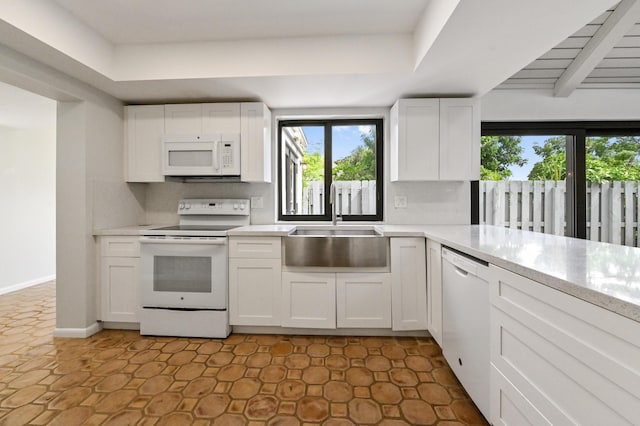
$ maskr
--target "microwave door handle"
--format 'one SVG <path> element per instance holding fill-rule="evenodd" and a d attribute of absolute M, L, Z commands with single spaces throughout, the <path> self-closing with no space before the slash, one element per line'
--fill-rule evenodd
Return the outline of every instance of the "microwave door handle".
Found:
<path fill-rule="evenodd" d="M 219 151 L 218 153 L 220 146 L 219 141 L 214 141 L 213 146 L 212 155 L 213 153 L 213 167 L 215 171 L 218 171 L 220 167 L 219 166 Z"/>

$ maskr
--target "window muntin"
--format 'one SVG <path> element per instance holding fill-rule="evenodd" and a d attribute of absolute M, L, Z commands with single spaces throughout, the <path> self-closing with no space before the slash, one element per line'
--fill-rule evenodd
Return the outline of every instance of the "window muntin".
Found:
<path fill-rule="evenodd" d="M 382 220 L 382 129 L 383 123 L 381 119 L 345 120 L 283 121 L 279 123 L 279 131 L 280 209 L 279 216 L 281 220 L 331 220 L 331 207 L 329 201 L 329 188 L 334 181 L 336 188 L 336 207 L 338 214 L 344 220 Z"/>

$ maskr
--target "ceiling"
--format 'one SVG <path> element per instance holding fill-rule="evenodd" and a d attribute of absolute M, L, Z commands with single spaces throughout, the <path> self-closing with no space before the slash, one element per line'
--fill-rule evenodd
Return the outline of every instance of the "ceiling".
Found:
<path fill-rule="evenodd" d="M 0 2 L 0 41 L 5 46 L 93 86 L 127 103 L 152 103 L 193 101 L 262 100 L 273 108 L 314 107 L 388 106 L 401 97 L 434 96 L 482 96 L 494 88 L 505 89 L 524 87 L 557 88 L 561 97 L 600 78 L 596 60 L 602 53 L 603 69 L 610 69 L 608 53 L 619 55 L 624 34 L 634 37 L 633 23 L 640 22 L 638 0 L 623 0 L 614 12 L 617 0 L 517 0 L 180 0 L 24 0 Z M 597 84 L 638 84 L 638 78 L 632 81 L 601 81 Z M 622 54 L 639 56 L 637 47 Z M 635 65 L 629 61 L 617 64 Z"/>
<path fill-rule="evenodd" d="M 640 4 L 636 1 L 625 0 L 609 9 L 502 83 L 497 89 L 553 89 L 556 96 L 568 96 L 575 90 L 581 88 L 609 88 L 640 89 Z"/>

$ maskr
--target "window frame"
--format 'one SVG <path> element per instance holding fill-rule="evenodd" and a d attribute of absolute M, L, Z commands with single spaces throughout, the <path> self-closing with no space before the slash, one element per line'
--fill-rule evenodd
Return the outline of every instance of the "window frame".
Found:
<path fill-rule="evenodd" d="M 567 177 L 566 236 L 585 239 L 587 231 L 586 180 L 586 138 L 592 136 L 624 136 L 630 134 L 640 134 L 640 121 L 571 121 L 499 122 L 481 122 L 481 136 L 501 136 L 505 135 L 516 136 L 557 135 L 561 134 L 567 136 L 566 154 L 567 162 Z M 471 188 L 471 224 L 479 224 L 479 181 L 473 181 Z"/>
<path fill-rule="evenodd" d="M 278 221 L 331 221 L 331 208 L 328 195 L 324 197 L 324 215 L 292 215 L 283 213 L 283 166 L 283 158 L 285 147 L 282 139 L 283 127 L 298 127 L 313 126 L 324 127 L 324 171 L 325 175 L 324 186 L 324 194 L 329 194 L 332 177 L 332 165 L 333 161 L 332 154 L 332 127 L 337 126 L 362 125 L 376 125 L 376 215 L 340 215 L 342 221 L 383 221 L 383 200 L 384 168 L 383 158 L 384 146 L 384 118 L 332 118 L 330 119 L 290 119 L 278 121 L 278 133 L 277 137 L 278 145 L 278 162 L 277 166 L 278 172 Z"/>

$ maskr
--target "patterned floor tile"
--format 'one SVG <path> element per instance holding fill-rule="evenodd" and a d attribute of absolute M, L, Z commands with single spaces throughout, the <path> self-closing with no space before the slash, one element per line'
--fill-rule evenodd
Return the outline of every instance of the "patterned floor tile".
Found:
<path fill-rule="evenodd" d="M 245 425 L 483 425 L 487 423 L 458 382 L 442 356 L 441 350 L 431 338 L 253 335 L 233 334 L 226 339 L 197 339 L 141 336 L 137 331 L 106 330 L 86 339 L 54 338 L 55 318 L 55 281 L 0 296 L 0 426 L 11 425 Z"/>

